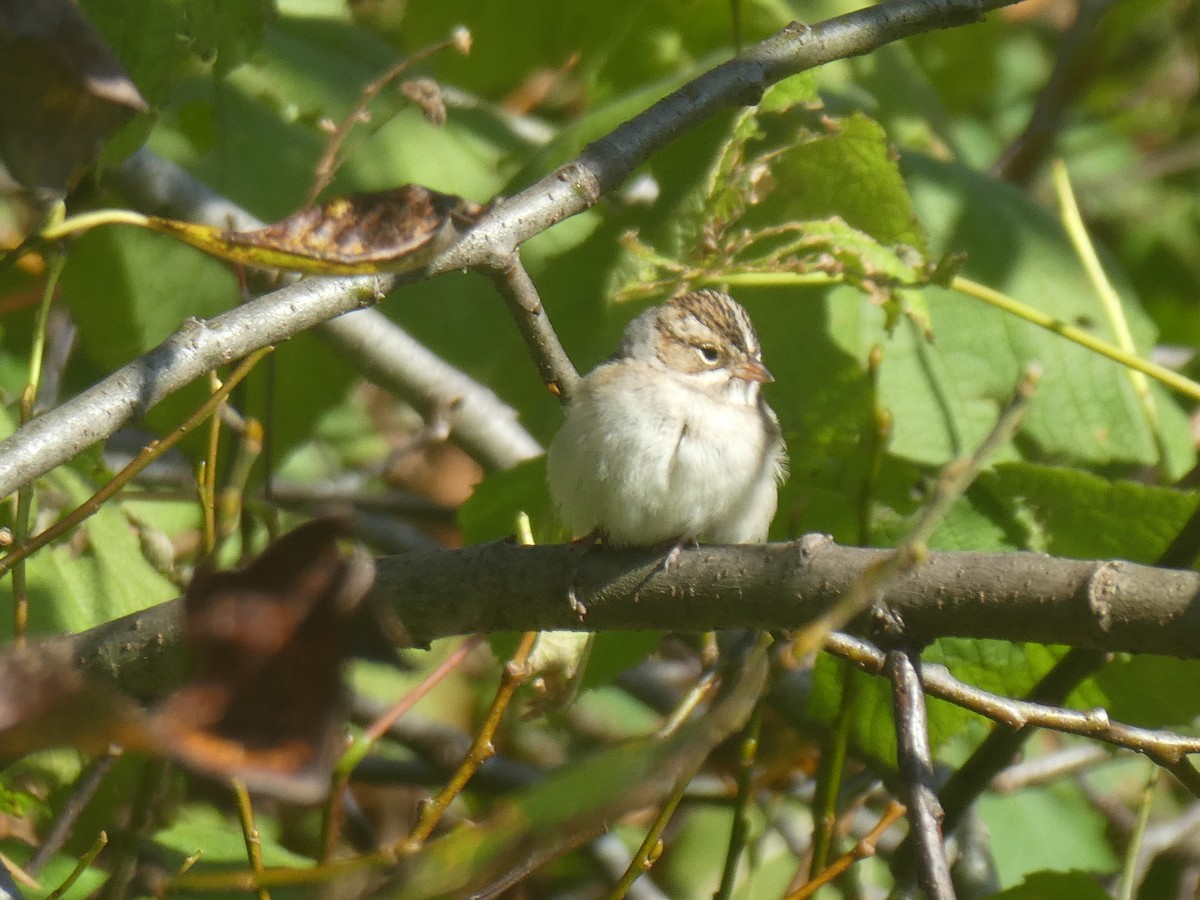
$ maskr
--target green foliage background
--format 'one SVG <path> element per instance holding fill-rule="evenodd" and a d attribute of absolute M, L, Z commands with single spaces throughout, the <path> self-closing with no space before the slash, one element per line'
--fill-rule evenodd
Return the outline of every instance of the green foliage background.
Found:
<path fill-rule="evenodd" d="M 992 426 L 1026 365 L 1037 362 L 1045 374 L 1024 428 L 939 527 L 932 547 L 1154 561 L 1192 512 L 1197 496 L 1177 483 L 1196 463 L 1187 402 L 1152 385 L 1159 421 L 1149 422 L 1126 370 L 1065 340 L 933 283 L 938 261 L 963 253 L 962 273 L 1112 342 L 1114 333 L 1059 223 L 1045 178 L 1014 187 L 988 170 L 1026 123 L 1053 63 L 1060 32 L 1048 20 L 999 12 L 980 25 L 930 34 L 794 78 L 772 90 L 757 109 L 723 114 L 648 161 L 642 174 L 658 186 L 653 203 L 621 193 L 529 242 L 522 254 L 567 349 L 583 371 L 604 357 L 634 312 L 684 284 L 727 283 L 751 311 L 777 382 L 768 389 L 787 436 L 792 464 L 772 537 L 822 530 L 845 542 L 888 546 L 901 538 L 941 466 L 971 451 Z M 267 221 L 297 209 L 328 136 L 321 123 L 346 116 L 364 85 L 397 60 L 466 24 L 475 40 L 470 56 L 439 53 L 421 69 L 451 88 L 448 122 L 438 129 L 396 94 L 384 94 L 349 142 L 350 155 L 327 195 L 415 182 L 483 202 L 521 189 L 626 118 L 732 52 L 726 0 L 617 0 L 609 4 L 300 0 L 86 0 L 82 4 L 154 109 L 112 140 L 104 159 L 112 165 L 142 141 Z M 1128 0 L 1114 8 L 1097 32 L 1093 70 L 1062 125 L 1058 143 L 1143 357 L 1160 344 L 1191 346 L 1200 334 L 1200 199 L 1195 168 L 1149 170 L 1149 160 L 1200 135 L 1194 94 L 1173 93 L 1172 66 L 1195 58 L 1196 46 L 1164 0 Z M 109 228 L 72 243 L 61 292 L 79 329 L 79 352 L 67 372 L 68 390 L 81 388 L 165 339 L 187 316 L 207 317 L 239 303 L 238 279 L 221 263 L 154 235 Z M 542 441 L 559 421 L 494 290 L 477 275 L 449 275 L 395 292 L 381 308 L 423 342 L 501 394 Z M 28 576 L 37 631 L 75 631 L 174 595 L 178 588 L 149 561 L 128 526 L 132 507 L 108 506 L 85 526 L 86 538 L 35 555 Z M 377 443 L 353 386 L 355 367 L 306 334 L 279 350 L 273 434 L 283 473 L 316 480 L 354 467 Z M 1050 860 L 1028 853 L 1004 799 L 983 806 L 1007 896 L 1084 896 L 1089 880 L 1072 869 L 1113 872 L 1118 857 L 1077 789 L 1066 783 L 1055 802 L 1021 799 L 1049 832 L 1074 835 Z M 1083 688 L 1079 699 L 1151 727 L 1183 727 L 1197 712 L 1193 662 L 1123 660 Z M 557 537 L 538 464 L 488 476 L 461 516 L 467 542 L 507 535 L 518 510 L 530 511 L 539 536 Z M 1061 649 L 943 640 L 927 652 L 967 680 L 1009 695 L 1025 693 L 1061 654 Z M 710 896 L 728 819 L 707 813 L 690 818 L 655 871 L 676 897 Z M 895 755 L 889 704 L 883 684 L 855 675 L 853 742 L 858 755 L 887 772 Z M 28 357 L 31 312 L 0 318 L 2 432 L 12 430 Z M 758 40 L 800 15 L 810 22 L 850 9 L 852 4 L 748 0 L 740 5 L 743 40 Z M 38 504 L 47 510 L 81 501 L 97 484 L 99 460 L 93 452 L 41 480 Z M 210 861 L 241 861 L 241 849 L 208 840 L 214 822 L 205 807 L 184 806 L 161 847 L 206 846 Z M 959 758 L 983 733 L 980 719 L 946 704 L 931 706 L 932 737 L 947 759 Z M 837 713 L 845 684 L 840 664 L 821 658 L 805 717 L 818 735 Z M 745 896 L 768 896 L 788 880 L 795 863 L 778 847 L 763 859 Z M 646 653 L 649 641 L 602 640 L 593 665 L 608 677 Z M 189 505 L 138 505 L 138 521 L 172 534 L 196 526 Z M 178 423 L 206 392 L 197 384 L 155 408 L 146 424 L 161 432 Z M 521 120 L 503 104 L 546 73 L 557 73 L 532 114 Z M 79 205 L 120 205 L 101 172 L 76 195 Z M 0 274 L 0 295 L 29 289 L 29 275 Z M 628 699 L 603 707 L 619 722 L 641 721 Z M 584 695 L 582 707 L 613 701 L 600 689 Z M 892 426 L 882 446 L 876 423 L 884 410 Z M 265 389 L 257 383 L 245 403 L 253 414 Z"/>

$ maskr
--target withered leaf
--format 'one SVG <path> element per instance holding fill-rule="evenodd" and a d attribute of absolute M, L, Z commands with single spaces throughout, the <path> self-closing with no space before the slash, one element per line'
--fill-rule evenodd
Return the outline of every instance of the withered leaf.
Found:
<path fill-rule="evenodd" d="M 340 669 L 345 655 L 349 617 L 374 580 L 373 564 L 363 554 L 344 555 L 337 543 L 347 530 L 339 520 L 321 519 L 305 524 L 273 543 L 255 560 L 239 571 L 198 573 L 185 593 L 186 638 L 198 660 L 195 677 L 163 702 L 153 715 L 153 726 L 165 752 L 197 771 L 221 778 L 238 778 L 251 789 L 298 802 L 314 802 L 327 792 L 333 763 L 340 752 L 340 724 L 344 718 L 344 688 Z"/>
<path fill-rule="evenodd" d="M 406 271 L 418 268 L 455 242 L 482 213 L 482 206 L 454 195 L 440 193 L 413 183 L 381 192 L 363 193 L 332 199 L 259 230 L 247 232 L 231 231 L 203 225 L 151 217 L 146 226 L 211 254 L 249 266 L 290 270 L 314 274 L 340 275 Z"/>
<path fill-rule="evenodd" d="M 328 790 L 333 765 L 341 749 L 340 732 L 345 703 L 341 666 L 345 656 L 350 618 L 373 582 L 374 566 L 364 553 L 343 553 L 337 541 L 349 531 L 341 520 L 319 518 L 278 539 L 250 564 L 236 572 L 199 572 L 185 593 L 185 638 L 195 658 L 195 675 L 149 713 L 106 682 L 86 677 L 77 667 L 69 641 L 53 640 L 0 653 L 0 763 L 52 746 L 69 745 L 93 754 L 105 751 L 111 743 L 172 758 L 201 773 L 226 780 L 238 778 L 251 790 L 299 803 L 317 802 Z"/>
<path fill-rule="evenodd" d="M 51 640 L 9 650 L 0 655 L 0 765 L 47 747 L 69 745 L 89 753 L 102 753 L 112 742 L 139 749 L 152 749 L 145 713 L 139 706 L 106 683 L 86 678 L 76 667 L 70 644 L 62 640 Z"/>
<path fill-rule="evenodd" d="M 55 196 L 64 194 L 98 153 L 105 140 L 136 113 L 147 110 L 145 102 L 99 34 L 70 0 L 8 0 L 0 4 L 0 90 L 0 156 L 15 180 L 30 188 Z"/>

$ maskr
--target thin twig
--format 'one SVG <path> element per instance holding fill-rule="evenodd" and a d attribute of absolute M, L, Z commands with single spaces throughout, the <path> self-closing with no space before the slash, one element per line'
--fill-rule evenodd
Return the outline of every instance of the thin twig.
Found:
<path fill-rule="evenodd" d="M 91 761 L 76 780 L 70 795 L 59 811 L 48 833 L 25 868 L 32 875 L 37 875 L 68 840 L 80 816 L 90 802 L 96 791 L 119 757 L 119 752 L 110 752 Z"/>
<path fill-rule="evenodd" d="M 135 873 L 140 850 L 154 822 L 154 813 L 171 769 L 171 763 L 161 760 L 147 760 L 144 764 L 139 783 L 131 802 L 128 826 L 117 838 L 109 861 L 110 877 L 98 893 L 100 900 L 122 900 Z"/>
<path fill-rule="evenodd" d="M 947 833 L 953 833 L 960 820 L 981 793 L 991 785 L 995 777 L 1016 755 L 1032 734 L 1035 727 L 1029 725 L 1016 729 L 1000 726 L 995 727 L 942 787 L 941 795 L 946 817 L 944 826 Z M 1086 650 L 1070 650 L 1051 668 L 1028 693 L 1024 701 L 1046 708 L 1059 707 L 1080 684 L 1101 669 L 1108 660 L 1107 654 Z"/>
<path fill-rule="evenodd" d="M 1143 866 L 1138 863 L 1143 857 L 1142 850 L 1160 769 L 1153 767 L 1149 773 L 1142 791 L 1134 826 L 1125 851 L 1121 874 L 1115 896 L 1115 900 L 1133 900 L 1140 877 L 1145 874 Z"/>
<path fill-rule="evenodd" d="M 332 179 L 340 164 L 337 155 L 355 124 L 364 119 L 367 108 L 375 97 L 386 87 L 415 64 L 447 48 L 469 46 L 469 33 L 464 37 L 459 29 L 452 36 L 415 52 L 398 63 L 364 87 L 355 105 L 332 136 L 314 171 L 314 178 L 304 204 L 306 206 L 312 205 Z"/>
<path fill-rule="evenodd" d="M 926 895 L 933 900 L 953 900 L 955 893 L 946 856 L 942 830 L 942 808 L 935 789 L 923 686 L 921 682 L 919 653 L 911 649 L 897 649 L 886 652 L 886 667 L 891 681 L 900 786 L 916 843 L 916 851 L 921 863 L 918 873 L 918 879 Z"/>
<path fill-rule="evenodd" d="M 688 779 L 681 778 L 659 811 L 625 871 L 608 895 L 608 900 L 622 900 L 626 895 L 631 885 L 651 868 L 660 856 L 663 848 L 661 836 L 683 796 Z"/>
<path fill-rule="evenodd" d="M 1041 376 L 1041 369 L 1031 364 L 1023 373 L 1009 402 L 988 434 L 970 457 L 953 461 L 943 468 L 930 498 L 921 509 L 901 544 L 877 565 L 864 570 L 847 591 L 843 598 L 818 621 L 801 632 L 795 641 L 797 655 L 806 655 L 821 647 L 829 634 L 841 628 L 875 601 L 882 589 L 893 580 L 919 566 L 928 556 L 927 542 L 950 509 L 967 490 L 992 456 L 1013 439 L 1032 400 Z"/>
<path fill-rule="evenodd" d="M 216 535 L 219 542 L 236 530 L 246 507 L 246 492 L 255 463 L 262 454 L 265 438 L 265 430 L 259 420 L 247 417 L 243 422 L 225 484 L 218 494 Z"/>
<path fill-rule="evenodd" d="M 626 845 L 622 837 L 614 831 L 608 831 L 598 836 L 587 845 L 587 852 L 592 861 L 599 867 L 610 882 L 615 882 L 621 878 L 628 869 L 634 854 Z M 627 886 L 626 895 L 627 900 L 671 900 L 651 879 L 639 879 Z"/>
<path fill-rule="evenodd" d="M 842 693 L 837 714 L 830 733 L 822 743 L 812 804 L 813 822 L 812 846 L 809 874 L 810 881 L 827 868 L 837 821 L 837 801 L 854 718 L 855 676 L 852 667 L 845 665 L 842 672 Z"/>
<path fill-rule="evenodd" d="M 1200 798 L 1200 778 L 1187 759 L 1189 754 L 1200 753 L 1200 738 L 1147 729 L 1112 721 L 1103 709 L 1075 710 L 1004 697 L 964 683 L 953 677 L 943 665 L 923 664 L 921 673 L 926 693 L 970 710 L 1012 729 L 1039 727 L 1090 738 L 1143 754 L 1176 776 L 1196 797 Z M 843 634 L 834 634 L 827 643 L 826 650 L 875 675 L 883 674 L 886 662 L 883 652 L 864 640 Z"/>
<path fill-rule="evenodd" d="M 1012 793 L 1031 787 L 1042 786 L 1086 770 L 1090 770 L 1116 758 L 1112 752 L 1101 745 L 1090 743 L 1078 743 L 1034 757 L 1015 762 L 1007 766 L 992 779 L 989 789 L 998 794 Z"/>
<path fill-rule="evenodd" d="M 227 407 L 224 398 L 218 405 L 209 419 L 209 425 L 206 455 L 201 464 L 197 485 L 201 506 L 202 528 L 202 556 L 209 557 L 215 552 L 217 545 L 217 515 L 216 511 L 217 459 L 219 448 L 222 412 Z M 220 381 L 215 372 L 209 374 L 211 388 L 213 393 L 220 389 Z"/>
<path fill-rule="evenodd" d="M 800 888 L 787 894 L 783 900 L 807 900 L 822 887 L 838 878 L 856 862 L 874 855 L 877 843 L 881 836 L 906 813 L 905 805 L 893 800 L 875 826 L 850 850 L 842 855 Z"/>
<path fill-rule="evenodd" d="M 47 328 L 51 306 L 66 259 L 62 253 L 54 252 L 50 255 L 46 280 L 34 321 L 28 377 L 21 395 L 20 412 L 20 424 L 25 425 L 32 419 L 41 379 Z M 13 633 L 17 646 L 24 646 L 29 611 L 25 567 L 23 561 L 19 561 L 13 572 Z M 18 490 L 14 537 L 18 546 L 26 541 L 30 532 L 34 495 L 34 483 L 30 482 Z"/>
<path fill-rule="evenodd" d="M 233 788 L 248 859 L 252 871 L 260 876 L 264 869 L 260 834 L 256 825 L 250 796 L 245 784 L 239 779 L 234 779 Z M 256 892 L 258 900 L 270 900 L 269 891 L 264 887 L 259 887 Z"/>
<path fill-rule="evenodd" d="M 1089 70 L 1095 71 L 1094 52 L 1103 15 L 1113 4 L 1113 0 L 1083 0 L 1076 4 L 1076 18 L 1059 43 L 1052 72 L 1038 94 L 1034 109 L 1024 130 L 1004 151 L 992 168 L 992 176 L 1026 185 L 1053 149 L 1067 109 L 1087 86 Z"/>
<path fill-rule="evenodd" d="M 90 866 L 95 859 L 108 843 L 108 837 L 106 831 L 101 831 L 92 846 L 79 860 L 71 872 L 58 888 L 48 894 L 45 900 L 56 900 L 65 895 L 78 879 Z"/>
<path fill-rule="evenodd" d="M 867 465 L 859 495 L 858 528 L 858 544 L 865 547 L 871 545 L 872 529 L 871 521 L 876 484 L 886 453 L 888 443 L 892 430 L 892 414 L 879 400 L 879 380 L 884 357 L 882 345 L 876 344 L 869 351 L 867 359 L 867 382 L 870 393 L 871 420 L 863 430 L 863 439 L 866 451 Z"/>
<path fill-rule="evenodd" d="M 222 386 L 209 397 L 186 421 L 164 438 L 152 442 L 130 463 L 80 506 L 29 541 L 14 548 L 0 560 L 0 577 L 15 564 L 77 525 L 96 512 L 104 502 L 114 495 L 141 471 L 214 413 L 229 394 L 273 348 L 265 347 L 252 353 L 242 361 Z"/>
<path fill-rule="evenodd" d="M 706 671 L 686 693 L 657 731 L 657 736 L 664 739 L 675 733 L 688 719 L 704 699 L 710 695 L 718 683 L 718 673 L 714 667 Z"/>
<path fill-rule="evenodd" d="M 713 900 L 731 900 L 739 863 L 749 830 L 749 819 L 748 812 L 752 794 L 753 776 L 763 718 L 763 704 L 759 703 L 745 726 L 741 737 L 737 781 L 737 792 L 734 803 L 730 833 L 720 884 Z"/>
<path fill-rule="evenodd" d="M 334 769 L 333 784 L 323 820 L 321 863 L 332 859 L 340 828 L 339 814 L 341 801 L 355 768 L 396 722 L 448 675 L 457 668 L 484 639 L 477 634 L 462 642 L 417 685 L 396 703 L 376 718 L 342 755 Z"/>
<path fill-rule="evenodd" d="M 454 798 L 462 791 L 482 762 L 494 754 L 493 738 L 511 699 L 520 685 L 531 675 L 528 659 L 538 632 L 526 632 L 511 659 L 504 666 L 500 686 L 466 757 L 447 785 L 425 806 L 415 827 L 398 850 L 414 850 L 427 840 Z"/>

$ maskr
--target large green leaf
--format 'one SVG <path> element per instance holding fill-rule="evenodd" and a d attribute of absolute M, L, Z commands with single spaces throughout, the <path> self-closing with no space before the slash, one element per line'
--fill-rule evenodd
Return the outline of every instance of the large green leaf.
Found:
<path fill-rule="evenodd" d="M 926 346 L 912 329 L 899 329 L 890 345 L 881 388 L 897 419 L 892 451 L 916 460 L 938 464 L 973 448 L 1014 386 L 1021 368 L 1036 361 L 1045 373 L 1021 434 L 1030 454 L 1045 461 L 1128 468 L 1158 463 L 1154 438 L 1125 369 L 1054 334 L 940 288 L 925 288 L 935 344 Z M 1099 303 L 1062 230 L 1050 214 L 1014 188 L 954 165 L 910 155 L 903 162 L 922 223 L 929 229 L 936 252 L 966 252 L 965 271 L 975 279 L 1112 342 L 1114 338 Z M 1186 418 L 1174 399 L 1156 386 L 1153 393 L 1161 415 L 1162 440 L 1168 451 L 1165 469 L 1176 476 L 1191 467 L 1195 458 Z M 1148 354 L 1154 340 L 1154 329 L 1119 273 L 1113 272 L 1139 353 Z"/>
<path fill-rule="evenodd" d="M 1117 558 L 1150 564 L 1156 561 L 1195 510 L 1199 499 L 1196 492 L 1149 486 L 1135 481 L 1111 481 L 1087 472 L 1061 467 L 1016 462 L 1003 464 L 981 478 L 980 487 L 1018 511 L 1030 530 L 1030 548 L 1065 557 L 1102 559 Z"/>

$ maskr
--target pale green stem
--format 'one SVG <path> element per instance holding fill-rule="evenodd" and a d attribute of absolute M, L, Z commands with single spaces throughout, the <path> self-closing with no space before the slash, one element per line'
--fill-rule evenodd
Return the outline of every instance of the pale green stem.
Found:
<path fill-rule="evenodd" d="M 51 241 L 88 231 L 98 226 L 110 224 L 126 224 L 141 227 L 147 227 L 151 217 L 129 210 L 109 209 L 87 212 L 68 218 L 57 224 L 46 228 L 39 235 L 42 240 Z"/>
<path fill-rule="evenodd" d="M 106 831 L 101 831 L 97 839 L 89 850 L 83 854 L 72 871 L 58 888 L 48 894 L 46 900 L 56 900 L 66 894 L 79 878 L 91 865 L 95 859 L 108 843 L 108 839 Z"/>
<path fill-rule="evenodd" d="M 27 384 L 23 390 L 20 408 L 20 420 L 22 425 L 32 419 L 42 371 L 49 314 L 57 285 L 67 258 L 56 251 L 48 255 L 46 283 L 34 320 Z M 13 632 L 15 640 L 19 643 L 24 641 L 29 611 L 25 563 L 21 560 L 13 569 Z M 19 546 L 27 540 L 32 525 L 35 484 L 31 481 L 18 490 L 15 523 L 15 544 Z"/>
<path fill-rule="evenodd" d="M 1062 336 L 1084 347 L 1131 369 L 1142 372 L 1170 388 L 1193 399 L 1200 400 L 1200 385 L 1178 373 L 1114 346 L 1081 329 L 1018 301 L 1000 292 L 961 276 L 956 276 L 950 285 L 953 290 L 981 301 Z"/>
<path fill-rule="evenodd" d="M 1053 167 L 1053 181 L 1059 204 L 1062 223 L 1095 291 L 1115 336 L 1119 349 L 1136 356 L 1136 348 L 1120 298 L 1104 270 L 1087 230 L 1078 207 L 1067 169 L 1061 160 L 1056 160 Z M 1166 477 L 1167 451 L 1162 432 L 1160 416 L 1145 373 L 1131 369 L 1128 374 L 1141 406 L 1157 450 L 1160 475 Z"/>
<path fill-rule="evenodd" d="M 1143 845 L 1156 785 L 1161 769 L 1157 766 L 1152 766 L 1146 783 L 1143 789 L 1135 825 L 1130 835 L 1116 896 L 1117 900 L 1132 900 L 1137 895 L 1135 880 L 1138 868 L 1137 863 L 1140 851 Z"/>

